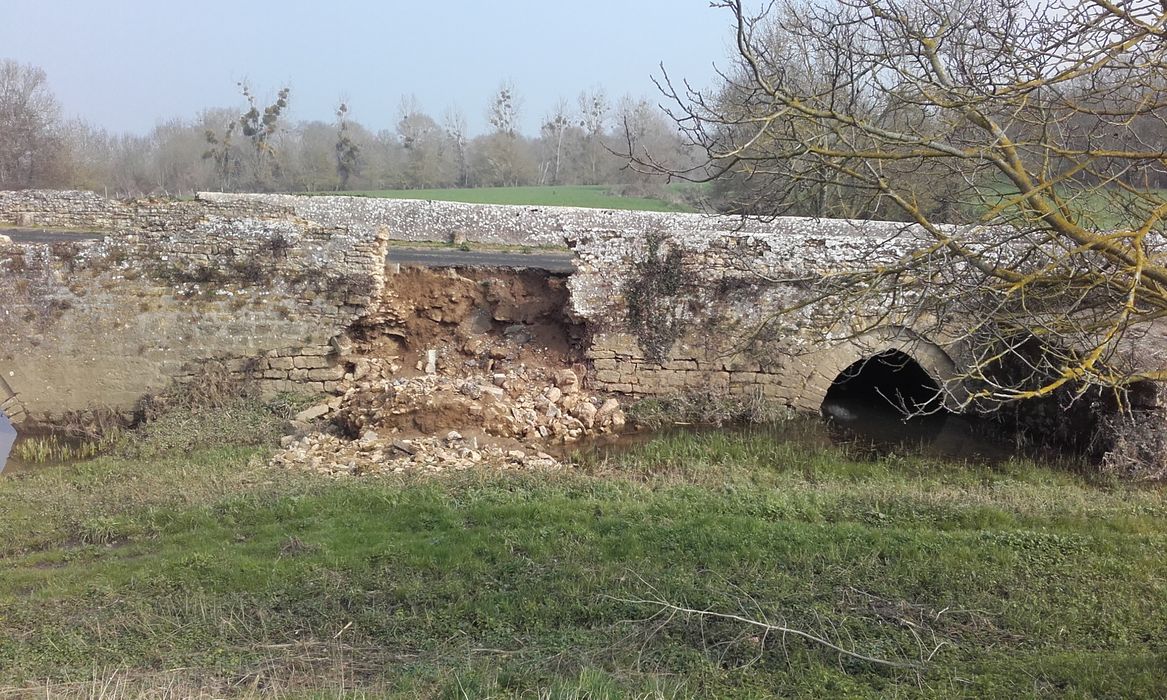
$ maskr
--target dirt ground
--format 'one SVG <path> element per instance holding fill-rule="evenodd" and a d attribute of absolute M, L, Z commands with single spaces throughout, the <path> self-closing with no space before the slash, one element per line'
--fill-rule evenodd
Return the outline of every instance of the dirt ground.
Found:
<path fill-rule="evenodd" d="M 421 268 L 403 268 L 400 273 L 387 276 L 387 289 L 380 310 L 356 331 L 356 350 L 369 357 L 397 356 L 404 367 L 415 367 L 428 350 L 438 350 L 438 369 L 449 369 L 457 363 L 490 371 L 496 365 L 520 363 L 560 368 L 579 364 L 582 358 L 583 328 L 564 316 L 569 307 L 566 277 L 537 270 L 489 270 L 473 268 L 438 271 Z"/>

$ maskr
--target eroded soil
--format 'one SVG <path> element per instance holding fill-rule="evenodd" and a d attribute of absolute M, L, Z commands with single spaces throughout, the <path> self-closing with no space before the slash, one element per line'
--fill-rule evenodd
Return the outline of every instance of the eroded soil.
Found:
<path fill-rule="evenodd" d="M 537 270 L 456 269 L 443 271 L 409 268 L 387 277 L 386 292 L 378 309 L 351 330 L 345 394 L 299 415 L 298 435 L 285 438 L 285 449 L 275 457 L 277 463 L 335 473 L 371 473 L 417 469 L 463 469 L 482 464 L 530 468 L 554 466 L 565 447 L 596 436 L 618 433 L 625 425 L 625 418 L 616 399 L 584 391 L 583 328 L 564 314 L 570 308 L 565 277 Z"/>

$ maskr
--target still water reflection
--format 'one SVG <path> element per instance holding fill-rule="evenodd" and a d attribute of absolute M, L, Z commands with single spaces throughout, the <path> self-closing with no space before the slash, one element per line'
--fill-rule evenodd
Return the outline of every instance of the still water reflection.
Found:
<path fill-rule="evenodd" d="M 0 472 L 3 472 L 17 435 L 15 430 L 8 418 L 2 413 L 0 413 Z"/>

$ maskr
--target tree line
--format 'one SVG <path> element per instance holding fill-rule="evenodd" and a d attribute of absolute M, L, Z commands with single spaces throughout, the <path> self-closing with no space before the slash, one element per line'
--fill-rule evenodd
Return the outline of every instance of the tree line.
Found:
<path fill-rule="evenodd" d="M 1084 0 L 1066 5 L 1038 0 L 841 0 L 769 4 L 752 14 L 735 0 L 719 0 L 711 5 L 731 11 L 736 51 L 721 72 L 720 86 L 698 90 L 664 76 L 660 84 L 670 117 L 705 156 L 686 172 L 635 154 L 641 169 L 710 183 L 709 196 L 720 211 L 763 216 L 785 215 L 962 223 L 1046 220 L 1046 213 L 1029 211 L 1016 196 L 1031 186 L 1022 171 L 1060 199 L 1053 208 L 1090 227 L 1104 228 L 1126 220 L 1144 220 L 1161 205 L 1160 190 L 1167 189 L 1167 78 L 1152 52 L 1163 30 L 1143 27 L 1167 6 L 1151 0 Z M 1009 143 L 1013 149 L 1001 156 L 980 139 L 992 123 L 989 144 Z M 1064 46 L 1048 42 L 1055 28 Z M 1134 43 L 1111 40 L 1108 30 Z M 1087 34 L 1100 48 L 1081 44 Z M 928 28 L 910 27 L 912 21 L 929 22 Z"/>
<path fill-rule="evenodd" d="M 522 98 L 512 83 L 502 83 L 485 107 L 489 130 L 472 135 L 465 112 L 454 106 L 438 116 L 427 113 L 412 95 L 400 100 L 392 128 L 375 131 L 359 122 L 346 102 L 336 105 L 334 120 L 290 120 L 295 95 L 291 87 L 281 87 L 272 99 L 261 99 L 251 85 L 239 83 L 240 106 L 208 109 L 192 117 L 163 121 L 143 135 L 110 132 L 77 119 L 65 119 L 42 68 L 7 59 L 0 62 L 0 188 L 65 187 L 103 191 L 115 197 L 154 194 L 181 195 L 200 190 L 316 192 L 363 190 L 541 185 L 612 185 L 629 194 L 661 194 L 664 177 L 626 167 L 629 149 L 652 153 L 678 167 L 696 162 L 692 149 L 665 113 L 647 99 L 625 96 L 614 100 L 600 87 L 581 91 L 574 100 L 560 99 L 543 115 L 536 135 L 521 132 Z"/>

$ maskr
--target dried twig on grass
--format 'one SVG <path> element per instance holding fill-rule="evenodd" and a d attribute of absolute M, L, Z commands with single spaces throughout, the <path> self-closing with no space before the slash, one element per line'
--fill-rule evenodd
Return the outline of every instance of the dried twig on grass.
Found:
<path fill-rule="evenodd" d="M 676 605 L 660 599 L 632 599 L 616 598 L 616 600 L 633 605 L 650 605 L 658 608 L 658 614 L 666 613 L 670 616 L 680 614 L 702 618 L 713 618 L 738 622 L 761 629 L 768 634 L 775 633 L 798 637 L 817 644 L 850 658 L 860 661 L 893 668 L 918 670 L 921 664 L 883 659 L 847 649 L 821 636 L 780 624 L 775 624 L 762 620 L 752 619 L 738 614 L 718 612 L 710 609 L 703 610 Z"/>

